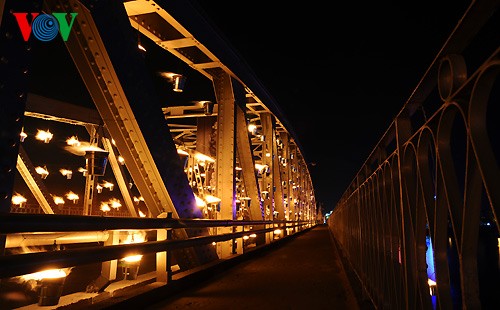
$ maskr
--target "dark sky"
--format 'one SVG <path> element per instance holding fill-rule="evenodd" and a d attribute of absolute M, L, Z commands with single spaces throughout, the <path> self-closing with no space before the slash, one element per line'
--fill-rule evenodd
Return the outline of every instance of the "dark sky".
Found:
<path fill-rule="evenodd" d="M 350 4 L 324 1 L 293 2 L 256 0 L 244 5 L 239 1 L 220 1 L 196 0 L 210 19 L 246 61 L 279 105 L 297 135 L 310 169 L 317 201 L 322 204 L 325 211 L 333 208 L 380 138 L 404 104 L 469 5 L 470 1 L 401 1 L 394 3 L 386 1 L 354 2 Z"/>

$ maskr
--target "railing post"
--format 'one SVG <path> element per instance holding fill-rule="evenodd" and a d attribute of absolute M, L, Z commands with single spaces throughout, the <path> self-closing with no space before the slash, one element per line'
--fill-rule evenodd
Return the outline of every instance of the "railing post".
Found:
<path fill-rule="evenodd" d="M 172 281 L 171 258 L 171 251 L 160 252 L 156 253 L 156 274 L 157 272 L 156 280 L 159 282 L 164 282 L 168 283 Z M 171 227 L 166 229 L 157 229 L 157 241 L 172 240 L 172 231 Z M 172 219 L 172 212 L 168 212 L 166 216 L 167 219 Z"/>

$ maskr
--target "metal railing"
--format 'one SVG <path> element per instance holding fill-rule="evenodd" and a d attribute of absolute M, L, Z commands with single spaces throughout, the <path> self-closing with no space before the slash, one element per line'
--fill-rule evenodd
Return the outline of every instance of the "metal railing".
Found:
<path fill-rule="evenodd" d="M 87 216 L 26 214 L 11 214 L 0 214 L 0 235 L 6 237 L 9 245 L 9 238 L 20 238 L 25 241 L 32 239 L 36 241 L 26 244 L 37 245 L 37 252 L 32 252 L 21 244 L 13 243 L 15 245 L 6 248 L 6 255 L 0 257 L 0 278 L 4 281 L 18 281 L 19 277 L 49 269 L 73 268 L 79 266 L 93 264 L 94 268 L 106 270 L 112 261 L 118 261 L 126 257 L 139 255 L 156 254 L 156 262 L 153 262 L 153 272 L 148 274 L 153 281 L 162 282 L 166 285 L 171 282 L 174 272 L 172 254 L 175 250 L 208 246 L 216 246 L 216 243 L 230 241 L 233 247 L 233 256 L 223 260 L 229 260 L 254 249 L 264 247 L 277 240 L 285 238 L 318 224 L 310 221 L 255 221 L 159 218 L 134 218 Z M 233 233 L 211 234 L 184 239 L 175 239 L 171 232 L 180 229 L 216 228 L 219 227 L 233 227 Z M 113 238 L 113 233 L 124 233 L 146 232 L 152 233 L 154 240 L 146 240 L 134 243 L 123 243 L 117 238 Z M 254 241 L 254 246 L 249 248 L 247 240 L 251 237 L 262 242 Z M 108 275 L 115 274 L 119 264 L 111 264 L 115 270 L 107 271 Z M 118 277 L 111 276 L 106 284 L 122 280 Z M 66 245 L 61 249 L 54 250 L 51 245 Z M 79 283 L 85 287 L 92 287 L 91 283 Z M 92 292 L 102 291 L 106 288 L 102 286 Z M 196 268 L 203 270 L 202 264 Z M 76 278 L 71 281 L 82 281 Z M 21 248 L 29 251 L 20 251 Z M 207 265 L 215 262 L 206 262 Z M 190 270 L 178 270 L 184 272 Z"/>
<path fill-rule="evenodd" d="M 473 1 L 401 111 L 396 117 L 340 200 L 329 219 L 329 227 L 362 284 L 366 294 L 377 308 L 402 309 L 481 309 L 499 305 L 500 280 L 499 271 L 500 161 L 498 115 L 500 52 L 498 34 L 498 1 Z"/>

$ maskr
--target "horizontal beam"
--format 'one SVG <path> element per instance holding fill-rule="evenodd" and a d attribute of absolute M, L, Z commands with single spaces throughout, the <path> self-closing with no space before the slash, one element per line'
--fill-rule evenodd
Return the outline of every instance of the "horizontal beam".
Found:
<path fill-rule="evenodd" d="M 69 103 L 31 93 L 29 93 L 27 97 L 25 116 L 55 121 L 77 125 L 102 125 L 103 123 L 100 115 L 97 110 L 79 106 Z"/>

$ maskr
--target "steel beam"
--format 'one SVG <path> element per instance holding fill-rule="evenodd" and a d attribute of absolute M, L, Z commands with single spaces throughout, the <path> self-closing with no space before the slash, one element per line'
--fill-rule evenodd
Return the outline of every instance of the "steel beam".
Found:
<path fill-rule="evenodd" d="M 245 111 L 238 107 L 237 112 L 236 132 L 238 156 L 241 167 L 244 186 L 246 195 L 251 199 L 249 208 L 250 220 L 264 220 L 264 211 L 262 205 L 258 180 L 255 167 L 255 163 L 251 146 L 251 141 L 248 130 L 248 123 L 245 115 Z"/>
<path fill-rule="evenodd" d="M 35 167 L 31 162 L 27 154 L 22 146 L 19 146 L 19 151 L 17 163 L 17 169 L 28 187 L 42 209 L 46 214 L 54 214 L 53 209 L 56 207 L 50 198 L 50 195 L 41 178 L 35 171 Z"/>
<path fill-rule="evenodd" d="M 236 216 L 236 183 L 235 179 L 236 157 L 236 137 L 235 133 L 236 129 L 236 110 L 231 77 L 222 70 L 218 70 L 218 74 L 214 75 L 214 87 L 218 105 L 218 110 L 216 144 L 216 194 L 221 200 L 220 204 L 219 219 L 234 219 Z M 218 254 L 221 259 L 232 255 L 232 247 L 231 242 L 224 242 L 217 245 Z M 218 234 L 229 233 L 230 231 L 224 228 L 218 228 Z"/>

